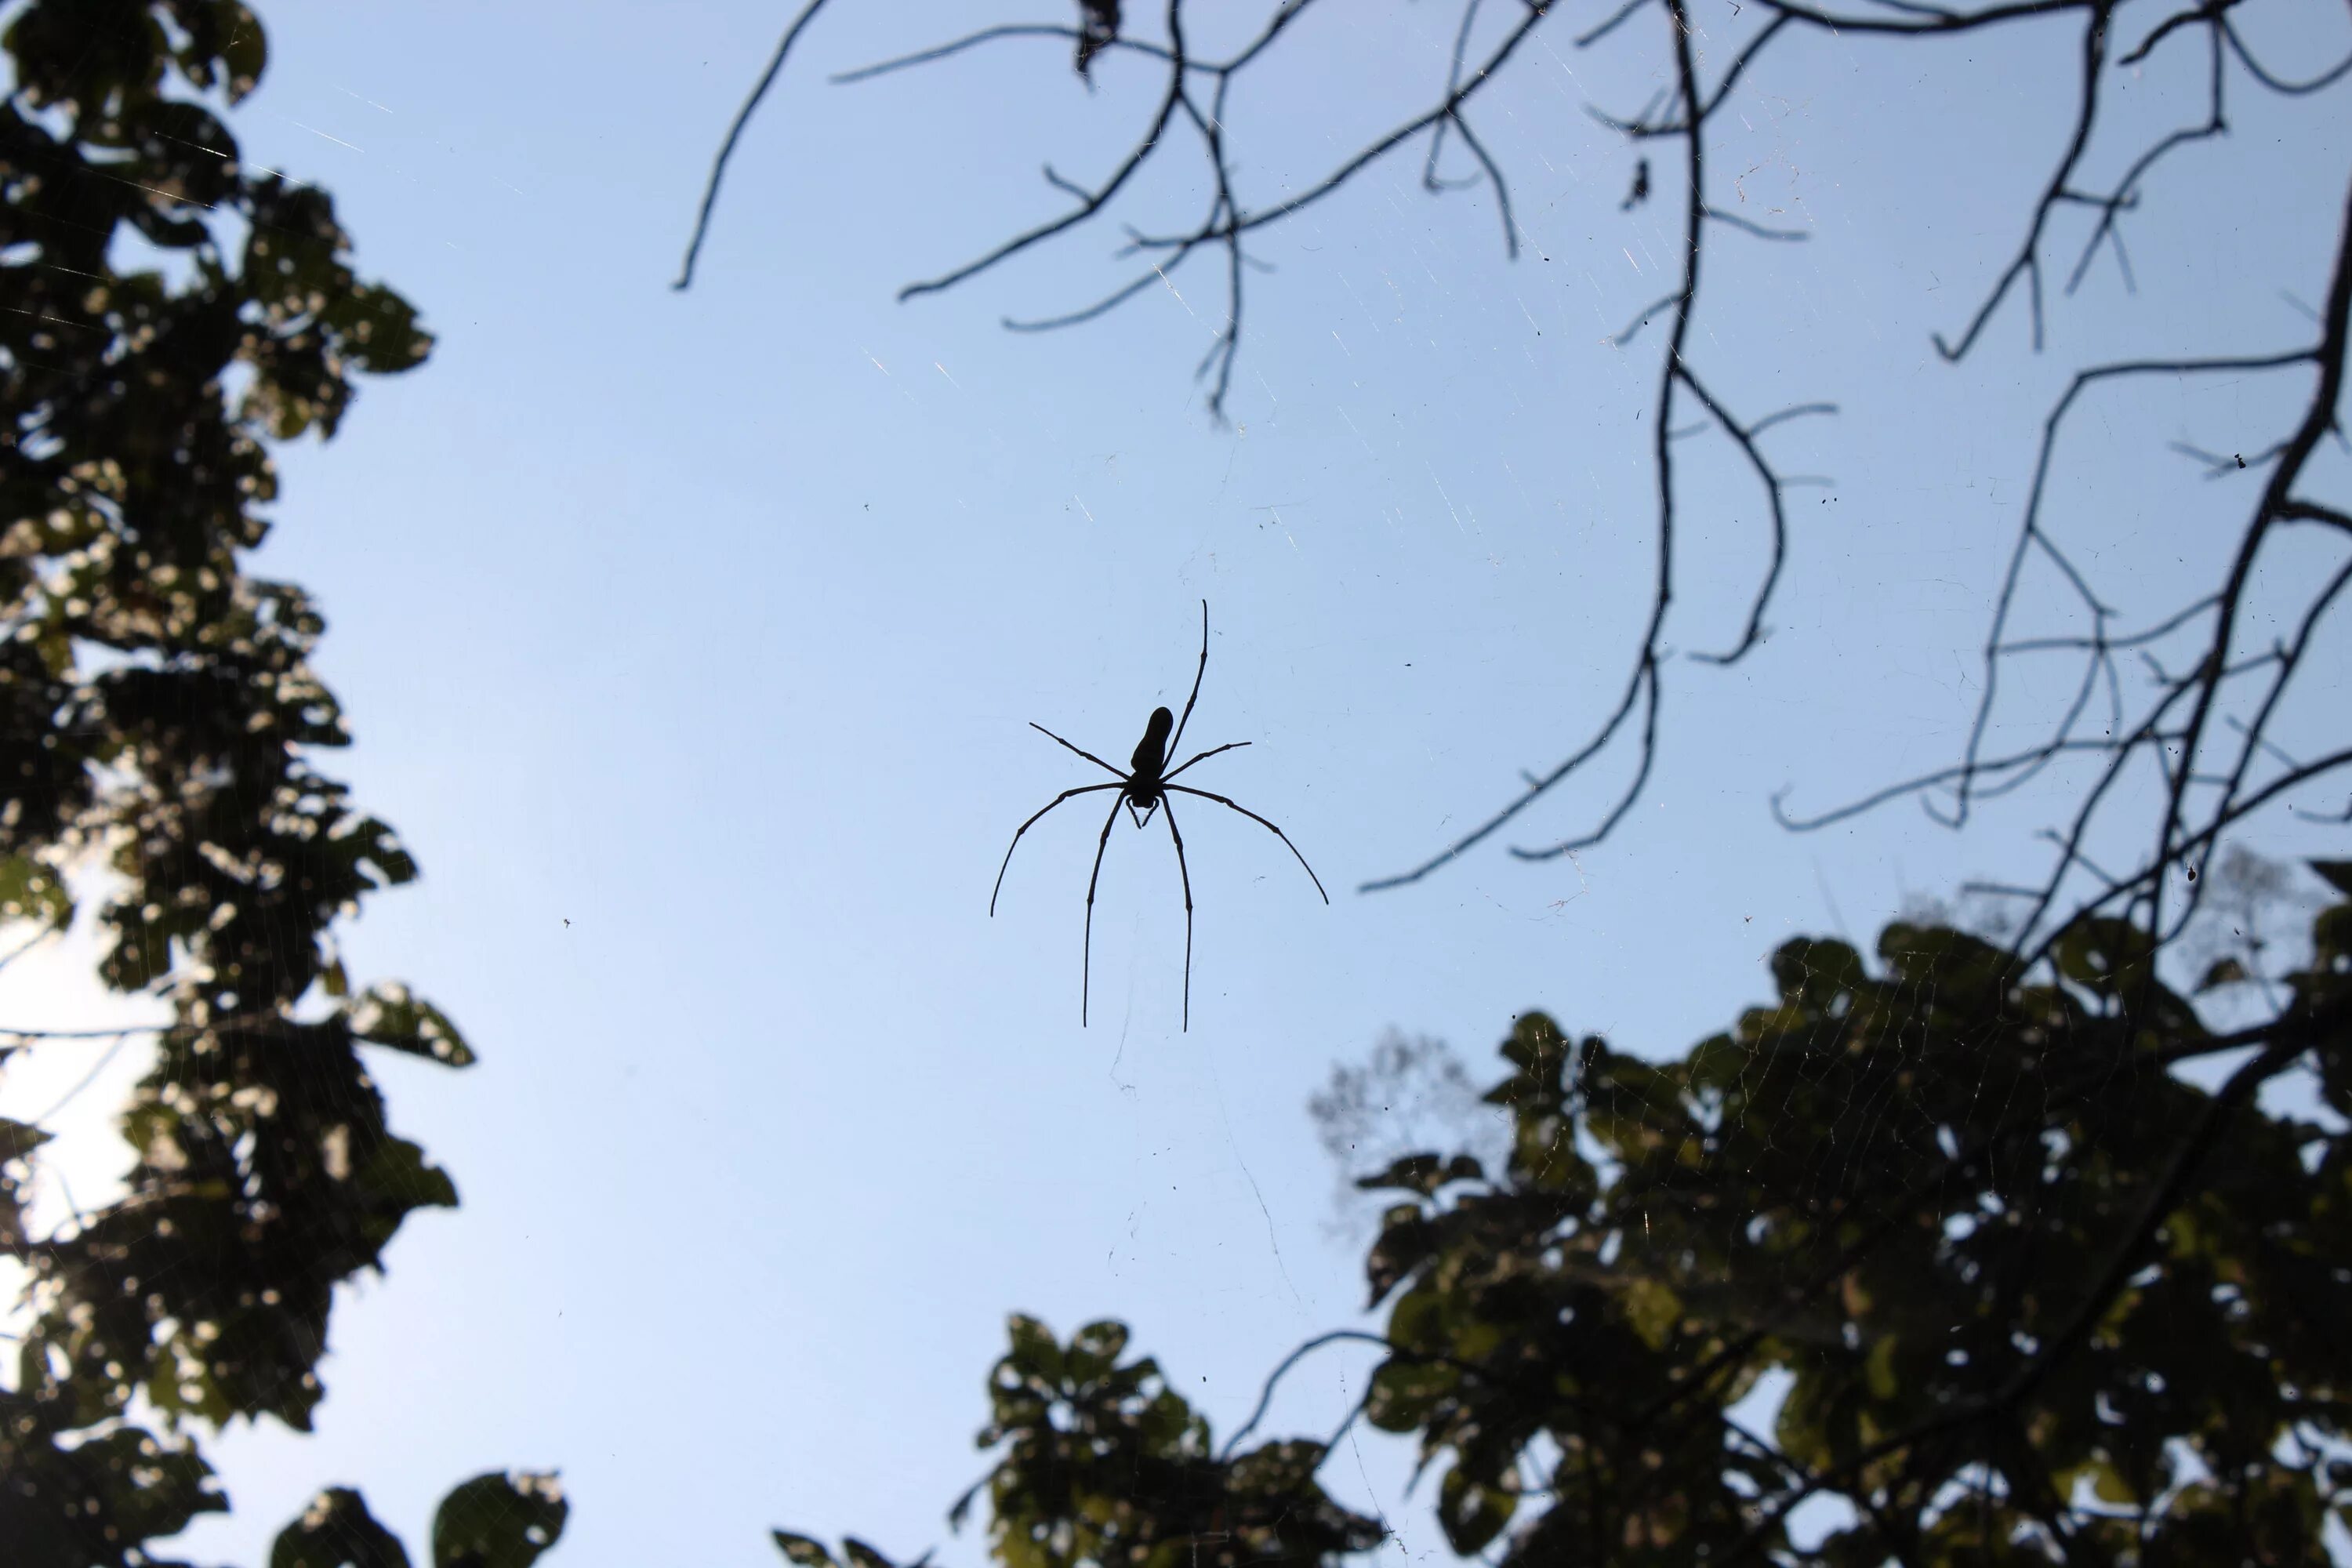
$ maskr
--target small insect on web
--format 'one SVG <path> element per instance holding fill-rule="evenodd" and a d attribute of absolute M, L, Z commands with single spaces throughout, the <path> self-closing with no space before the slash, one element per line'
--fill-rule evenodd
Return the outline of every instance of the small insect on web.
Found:
<path fill-rule="evenodd" d="M 1328 896 L 1302 854 L 1276 825 L 1224 796 L 1171 782 L 1177 776 L 1209 757 L 1253 743 L 1248 742 L 1231 742 L 1203 751 L 1171 770 L 1166 764 L 1179 747 L 1184 729 L 1197 701 L 1208 656 L 1208 606 L 1202 601 L 1202 646 L 1194 684 L 1181 719 L 1173 719 L 1166 707 L 1155 708 L 1131 758 L 1131 771 L 1123 771 L 1032 721 L 1030 726 L 1077 755 L 1114 774 L 1116 782 L 1080 786 L 1063 792 L 1016 828 L 992 891 L 990 907 L 992 919 L 1011 858 L 1027 830 L 1059 805 L 1078 795 L 1106 791 L 1118 791 L 1101 832 L 1087 893 L 1085 935 L 1082 954 L 1082 1027 L 1087 1025 L 1090 998 L 1091 919 L 1104 852 L 1122 806 L 1139 829 L 1145 827 L 1154 809 L 1162 813 L 1170 829 L 1183 887 L 1186 918 L 1183 1005 L 1183 1028 L 1189 1031 L 1189 987 L 1192 955 L 1193 906 L 1182 838 L 1175 822 L 1170 795 L 1177 792 L 1217 803 L 1266 827 L 1281 840 L 1307 871 L 1327 906 Z"/>

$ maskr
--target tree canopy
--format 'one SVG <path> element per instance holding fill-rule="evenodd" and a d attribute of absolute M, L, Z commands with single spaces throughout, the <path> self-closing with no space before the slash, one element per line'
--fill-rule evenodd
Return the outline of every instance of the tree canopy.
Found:
<path fill-rule="evenodd" d="M 325 623 L 302 588 L 247 571 L 278 493 L 270 444 L 336 433 L 362 376 L 413 369 L 432 345 L 407 300 L 357 275 L 327 193 L 244 160 L 223 112 L 255 89 L 268 59 L 261 23 L 236 0 L 36 0 L 7 23 L 8 93 L 0 105 L 0 893 L 13 955 L 74 921 L 79 894 L 103 934 L 103 982 L 169 1006 L 152 1036 L 155 1059 L 120 1119 L 132 1158 L 121 1197 L 36 1235 L 23 1203 L 51 1136 L 41 1127 L 0 1120 L 0 1246 L 28 1272 L 29 1324 L 0 1402 L 0 1540 L 25 1568 L 124 1568 L 163 1562 L 152 1544 L 226 1503 L 198 1439 L 242 1418 L 310 1428 L 337 1286 L 372 1269 L 409 1215 L 457 1202 L 452 1179 L 392 1129 L 362 1051 L 399 1051 L 458 1068 L 473 1055 L 446 1017 L 395 983 L 355 986 L 338 956 L 334 931 L 373 892 L 413 880 L 417 868 L 388 825 L 359 809 L 316 760 L 350 732 L 310 662 Z M 436 1564 L 522 1568 L 561 1531 L 566 1507 L 551 1477 L 485 1475 L 450 1492 L 433 1529 Z M 331 1489 L 278 1538 L 271 1568 L 407 1560 L 352 1489 Z M 0 1066 L 24 1051 L 98 1052 L 106 1034 L 0 1030 Z"/>
<path fill-rule="evenodd" d="M 1383 1333 L 1342 1329 L 1310 1340 L 1273 1372 L 1265 1391 L 1327 1346 L 1370 1342 L 1381 1359 L 1339 1432 L 1235 1451 L 1257 1418 L 1220 1448 L 1149 1359 L 1119 1363 L 1127 1331 L 1098 1321 L 1064 1345 L 1024 1317 L 991 1381 L 990 1551 L 1010 1568 L 1158 1568 L 1347 1556 L 1384 1538 L 1384 1523 L 1335 1508 L 1317 1473 L 1357 1419 L 1415 1443 L 1448 1546 L 1519 1568 L 1567 1563 L 1696 1564 L 2296 1563 L 2322 1559 L 2325 1521 L 2352 1512 L 2352 863 L 2318 866 L 2337 896 L 2312 922 L 2305 966 L 2276 979 L 2282 1006 L 2263 1024 L 2220 1033 L 2158 977 L 2147 933 L 2121 921 L 2071 927 L 2048 966 L 2029 972 L 2003 947 L 1947 926 L 1889 925 L 1873 962 L 1842 942 L 1793 940 L 1773 956 L 1777 996 L 1675 1060 L 1645 1059 L 1530 1012 L 1501 1043 L 1507 1073 L 1484 1097 L 1510 1118 L 1502 1167 L 1443 1148 L 1405 1156 L 1360 1184 L 1391 1199 L 1363 1267 Z M 2307 1112 L 2263 1108 L 2259 1091 L 2292 1080 L 2314 1091 Z M 1780 1384 L 1769 1430 L 1746 1424 L 1740 1405 L 1771 1379 Z M 1832 1500 L 1833 1525 L 1792 1531 L 1791 1515 L 1810 1500 Z M 801 1568 L 835 1562 L 803 1536 L 777 1538 Z M 2216 989 L 2258 983 L 2235 960 L 2209 977 Z M 876 1549 L 852 1541 L 841 1568 L 883 1568 Z M 2205 1089 L 2174 1070 L 2192 1062 L 2224 1070 Z"/>

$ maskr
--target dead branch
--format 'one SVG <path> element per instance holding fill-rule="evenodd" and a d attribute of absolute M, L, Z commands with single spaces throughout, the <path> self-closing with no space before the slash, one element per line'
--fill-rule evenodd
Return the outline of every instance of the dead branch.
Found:
<path fill-rule="evenodd" d="M 2235 647 L 2252 560 L 2276 525 L 2314 525 L 2352 534 L 2352 514 L 2295 491 L 2320 436 L 2344 440 L 2336 409 L 2343 363 L 2342 255 L 2319 345 L 2285 353 L 2199 360 L 2149 358 L 2092 367 L 2076 374 L 2044 421 L 2029 493 L 1981 656 L 1987 676 L 1960 760 L 1803 818 L 1773 809 L 1791 829 L 1819 827 L 1910 795 L 1940 822 L 1962 826 L 1978 803 L 2015 791 L 2063 759 L 2102 762 L 2067 827 L 2053 830 L 2056 865 L 2028 924 L 2053 931 L 2063 888 L 2088 869 L 2087 839 L 2121 779 L 2140 763 L 2157 767 L 2168 803 L 2149 858 L 2087 893 L 2084 910 L 2137 900 L 2142 914 L 2160 910 L 2166 872 L 2210 849 L 2219 828 L 2283 787 L 2255 768 L 2276 747 L 2263 729 L 2300 671 L 2319 616 L 2336 604 L 2337 586 L 2315 589 L 2296 637 L 2266 651 Z M 1686 0 L 1624 0 L 1570 42 L 1588 48 L 1656 9 L 1672 61 L 1671 85 L 1632 118 L 1593 115 L 1634 143 L 1681 142 L 1683 272 L 1677 287 L 1641 310 L 1613 342 L 1629 346 L 1654 317 L 1670 316 L 1651 408 L 1658 547 L 1649 614 L 1622 682 L 1602 719 L 1551 769 L 1522 772 L 1520 790 L 1438 854 L 1364 890 L 1412 883 L 1475 847 L 1605 753 L 1632 750 L 1631 779 L 1587 830 L 1512 853 L 1546 859 L 1597 844 L 1627 817 L 1653 767 L 1665 683 L 1665 630 L 1675 583 L 1676 443 L 1719 428 L 1738 449 L 1768 500 L 1771 549 L 1737 637 L 1703 662 L 1733 663 L 1760 644 L 1790 550 L 1785 491 L 1818 479 L 1778 470 L 1761 438 L 1782 419 L 1833 410 L 1822 403 L 1744 420 L 1689 358 L 1706 240 L 1712 226 L 1769 243 L 1805 238 L 1711 205 L 1706 188 L 1708 129 L 1765 47 L 1799 33 L 1925 40 L 2079 16 L 2077 100 L 2063 146 L 2028 210 L 2021 240 L 1954 339 L 1933 338 L 1948 362 L 1966 357 L 2012 294 L 2025 294 L 2032 344 L 2045 342 L 2044 254 L 2058 208 L 2083 207 L 2095 215 L 2064 284 L 2074 293 L 2102 247 L 2112 249 L 2127 289 L 2135 285 L 2123 228 L 2174 153 L 2225 133 L 2230 61 L 2264 91 L 2306 97 L 2352 75 L 2352 56 L 2305 80 L 2285 79 L 2257 59 L 2233 26 L 2234 0 L 2197 0 L 2157 22 L 2117 60 L 2111 56 L 2117 0 L 2019 0 L 1960 10 L 1913 0 L 1878 0 L 1875 9 L 1831 8 L 1800 0 L 1750 0 L 1761 20 L 1710 88 L 1701 81 Z M 1425 136 L 1420 183 L 1433 194 L 1484 184 L 1494 190 L 1508 257 L 1519 241 L 1506 171 L 1471 126 L 1468 107 L 1503 76 L 1536 29 L 1567 8 L 1552 0 L 1523 0 L 1480 52 L 1483 0 L 1463 0 L 1441 89 L 1430 104 L 1282 197 L 1252 206 L 1237 182 L 1224 110 L 1236 81 L 1274 53 L 1315 0 L 1281 0 L 1247 44 L 1225 60 L 1194 58 L 1185 49 L 1183 0 L 1169 0 L 1164 40 L 1120 36 L 1103 45 L 1154 61 L 1167 72 L 1152 119 L 1119 165 L 1091 185 L 1046 173 L 1073 207 L 900 294 L 901 300 L 946 290 L 1103 215 L 1145 163 L 1181 144 L 1198 145 L 1212 191 L 1198 222 L 1168 231 L 1129 224 L 1123 250 L 1149 265 L 1094 302 L 1052 315 L 1005 319 L 1007 329 L 1031 333 L 1091 324 L 1155 287 L 1204 249 L 1223 252 L 1227 310 L 1199 366 L 1213 416 L 1223 418 L 1241 344 L 1249 239 L 1334 195 L 1387 156 Z M 2285 371 L 2312 365 L 2323 384 L 2297 430 L 2258 453 L 2220 457 L 2178 443 L 2218 479 L 2252 471 L 2265 480 L 2226 586 L 2136 631 L 2124 632 L 2042 510 L 2059 437 L 2070 412 L 2108 382 L 2147 376 Z M 2202 28 L 2208 89 L 2204 116 L 2152 140 L 2111 184 L 2093 189 L 2078 176 L 2101 121 L 2103 76 Z M 2059 656 L 2082 661 L 2062 716 L 2042 743 L 1997 757 L 1984 752 L 2010 659 Z M 2029 571 L 2053 572 L 2089 623 L 2082 635 L 2012 638 L 2008 626 Z M 794 19 L 730 130 L 713 169 L 679 286 L 689 282 L 729 155 L 823 0 L 812 0 Z M 1072 26 L 1006 23 L 835 76 L 846 82 L 937 63 L 1009 39 L 1076 40 Z M 2169 674 L 2158 655 L 2210 619 L 2210 642 L 2184 674 Z M 2120 663 L 2132 657 L 2152 672 L 2155 693 L 2131 712 Z M 1439 160 L 1455 136 L 1477 166 L 1474 178 L 1445 178 Z M 2216 705 L 2251 682 L 2252 721 Z M 2095 702 L 2105 708 L 2106 734 L 2089 734 Z M 2221 735 L 2231 724 L 2247 729 L 2224 753 Z M 1191 135 L 1167 135 L 1180 118 Z"/>

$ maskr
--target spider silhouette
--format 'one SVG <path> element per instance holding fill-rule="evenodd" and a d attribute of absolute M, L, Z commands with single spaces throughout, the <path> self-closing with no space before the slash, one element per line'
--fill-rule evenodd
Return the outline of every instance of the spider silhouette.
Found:
<path fill-rule="evenodd" d="M 1013 836 L 992 894 L 990 912 L 992 919 L 1010 861 L 1024 834 L 1056 806 L 1078 795 L 1106 791 L 1118 792 L 1102 828 L 1087 890 L 1082 963 L 1082 1027 L 1087 1026 L 1090 1001 L 1091 919 L 1104 852 L 1122 805 L 1139 829 L 1146 826 L 1154 810 L 1161 812 L 1170 829 L 1183 888 L 1187 925 L 1184 972 L 1183 1029 L 1189 1031 L 1189 986 L 1192 936 L 1193 905 L 1181 837 L 1175 822 L 1170 795 L 1178 792 L 1217 803 L 1266 827 L 1291 850 L 1328 905 L 1329 898 L 1304 857 L 1276 825 L 1224 796 L 1172 782 L 1177 776 L 1209 757 L 1253 743 L 1248 742 L 1231 742 L 1203 751 L 1171 770 L 1165 766 L 1177 749 L 1199 694 L 1208 656 L 1208 606 L 1202 602 L 1202 648 L 1193 687 L 1181 719 L 1172 719 L 1167 707 L 1155 708 L 1131 759 L 1131 771 L 1124 772 L 1031 721 L 1031 726 L 1069 751 L 1115 775 L 1115 782 L 1079 786 L 1062 793 L 1021 825 Z"/>

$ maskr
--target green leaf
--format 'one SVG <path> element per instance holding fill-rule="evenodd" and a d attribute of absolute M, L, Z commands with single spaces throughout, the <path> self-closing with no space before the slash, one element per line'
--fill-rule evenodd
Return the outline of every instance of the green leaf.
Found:
<path fill-rule="evenodd" d="M 778 1548 L 790 1561 L 803 1568 L 837 1568 L 835 1558 L 817 1542 L 808 1537 L 778 1530 L 772 1530 L 772 1537 Z"/>
<path fill-rule="evenodd" d="M 1785 943 L 1771 956 L 1770 969 L 1784 997 L 1821 1006 L 1836 994 L 1862 989 L 1869 981 L 1859 952 L 1848 943 L 1835 940 L 1798 938 Z"/>
<path fill-rule="evenodd" d="M 491 1472 L 475 1478 L 452 1489 L 437 1509 L 433 1528 L 434 1568 L 526 1568 L 561 1538 L 569 1507 L 554 1474 Z"/>
<path fill-rule="evenodd" d="M 337 331 L 352 363 L 360 369 L 373 374 L 395 374 L 416 366 L 426 358 L 435 340 L 419 326 L 414 305 L 391 289 L 371 285 L 358 285 L 336 301 L 324 319 Z"/>
<path fill-rule="evenodd" d="M 1364 1405 L 1366 1416 L 1377 1428 L 1394 1433 L 1412 1432 L 1426 1419 L 1439 1401 L 1454 1392 L 1461 1376 L 1453 1366 L 1425 1361 L 1392 1359 L 1383 1363 L 1375 1373 Z"/>
<path fill-rule="evenodd" d="M 1501 1055 L 1523 1071 L 1557 1087 L 1567 1050 L 1567 1039 L 1556 1023 L 1544 1013 L 1531 1012 L 1519 1018 L 1501 1048 Z"/>
<path fill-rule="evenodd" d="M 20 1253 L 26 1241 L 23 1217 L 22 1180 L 10 1173 L 10 1166 L 27 1159 L 32 1151 L 48 1140 L 49 1135 L 35 1128 L 0 1117 L 0 1251 Z M 0 1442 L 0 1458 L 5 1458 L 5 1445 Z"/>
<path fill-rule="evenodd" d="M 2104 1502 L 2118 1507 L 2133 1507 L 2140 1500 L 2134 1489 L 2111 1463 L 2101 1459 L 2087 1468 L 2095 1494 Z"/>
<path fill-rule="evenodd" d="M 343 1009 L 352 1032 L 362 1039 L 456 1067 L 471 1066 L 477 1058 L 446 1015 L 397 983 L 384 983 L 369 988 Z M 341 974 L 339 964 L 330 974 Z"/>
<path fill-rule="evenodd" d="M 269 1554 L 268 1568 L 409 1568 L 409 1558 L 398 1540 L 370 1514 L 359 1491 L 346 1488 L 332 1488 L 317 1494 L 301 1516 L 279 1532 Z"/>
<path fill-rule="evenodd" d="M 73 912 L 71 901 L 61 881 L 31 856 L 22 853 L 0 858 L 0 921 L 35 921 L 58 931 L 69 925 Z"/>
<path fill-rule="evenodd" d="M 1882 1401 L 1891 1401 L 1896 1397 L 1900 1388 L 1900 1379 L 1896 1363 L 1901 1342 L 1897 1335 L 1888 1334 L 1876 1339 L 1865 1357 L 1864 1373 L 1866 1384 L 1873 1397 Z"/>
<path fill-rule="evenodd" d="M 844 1537 L 843 1551 L 852 1568 L 895 1568 L 889 1560 L 871 1546 L 855 1537 Z"/>
<path fill-rule="evenodd" d="M 51 1429 L 68 1411 L 36 1415 L 46 1400 L 0 1394 L 0 1409 L 8 1418 L 0 1438 L 0 1474 L 9 1481 L 7 1503 L 0 1506 L 0 1542 L 10 1568 L 68 1564 L 75 1568 L 100 1560 L 89 1550 L 91 1521 L 100 1521 L 115 1541 L 141 1542 L 178 1534 L 200 1513 L 226 1511 L 226 1501 L 212 1485 L 210 1468 L 192 1444 L 166 1444 L 140 1428 L 124 1426 L 60 1447 Z M 41 1388 L 46 1374 L 27 1364 L 31 1376 L 22 1386 Z M 46 1360 L 46 1352 L 28 1340 L 28 1362 Z M 128 1561 L 109 1552 L 108 1561 Z"/>
<path fill-rule="evenodd" d="M 31 1126 L 5 1118 L 0 1118 L 0 1166 L 26 1158 L 34 1150 L 51 1140 L 52 1135 Z"/>
<path fill-rule="evenodd" d="M 1081 1384 L 1098 1383 L 1110 1374 L 1129 1341 L 1129 1330 L 1123 1323 L 1108 1320 L 1086 1325 L 1071 1339 L 1066 1356 L 1066 1373 L 1071 1383 Z"/>
<path fill-rule="evenodd" d="M 2307 862 L 2309 868 L 2329 883 L 2336 891 L 2352 898 L 2352 860 L 2314 860 Z"/>
<path fill-rule="evenodd" d="M 2116 994 L 2125 978 L 2151 957 L 2155 946 L 2146 931 L 2129 921 L 2113 917 L 2078 920 L 2063 931 L 2055 949 L 2056 964 L 2063 974 L 2101 994 Z"/>
<path fill-rule="evenodd" d="M 352 1182 L 367 1213 L 363 1228 L 377 1247 L 388 1242 L 406 1211 L 421 1206 L 457 1207 L 459 1195 L 447 1173 L 426 1162 L 421 1146 L 402 1138 L 387 1137 L 380 1142 L 365 1165 L 352 1174 Z"/>
<path fill-rule="evenodd" d="M 1058 1388 L 1062 1383 L 1065 1370 L 1063 1354 L 1050 1330 L 1036 1319 L 1016 1313 L 1009 1319 L 1011 1347 L 1004 1360 L 1026 1380 L 1047 1389 Z"/>
<path fill-rule="evenodd" d="M 1459 1555 L 1467 1556 L 1482 1550 L 1497 1536 L 1514 1515 L 1518 1499 L 1513 1490 L 1507 1489 L 1516 1472 L 1506 1470 L 1503 1486 L 1491 1485 L 1471 1476 L 1459 1462 L 1446 1475 L 1440 1487 L 1439 1518 L 1451 1548 Z"/>
<path fill-rule="evenodd" d="M 1478 1162 L 1469 1155 L 1456 1155 L 1446 1161 L 1433 1153 L 1424 1152 L 1405 1156 L 1394 1162 L 1386 1171 L 1358 1179 L 1355 1185 L 1361 1190 L 1373 1191 L 1392 1188 L 1414 1191 L 1424 1196 L 1433 1196 L 1445 1184 L 1457 1181 L 1483 1179 L 1484 1172 Z"/>
<path fill-rule="evenodd" d="M 1388 1210 L 1381 1233 L 1367 1257 L 1366 1267 L 1370 1295 L 1368 1305 L 1375 1305 L 1438 1250 L 1445 1236 L 1442 1226 L 1424 1217 L 1415 1205 L 1399 1205 Z"/>
<path fill-rule="evenodd" d="M 2202 994 L 2227 985 L 2244 983 L 2252 976 L 2236 957 L 2225 957 L 2215 962 L 2208 970 L 2196 988 L 2197 994 Z"/>
<path fill-rule="evenodd" d="M 255 89 L 267 65 L 267 43 L 263 27 L 251 10 L 240 4 L 225 6 L 233 20 L 229 37 L 223 46 L 219 57 L 227 73 L 226 91 L 231 103 L 239 102 Z"/>
<path fill-rule="evenodd" d="M 1675 1291 L 1662 1282 L 1653 1279 L 1636 1279 L 1624 1292 L 1623 1300 L 1627 1318 L 1638 1335 L 1654 1350 L 1664 1349 L 1683 1312 L 1683 1304 Z"/>
<path fill-rule="evenodd" d="M 1435 1153 L 1423 1152 L 1402 1157 L 1395 1161 L 1384 1171 L 1357 1179 L 1355 1184 L 1360 1190 L 1376 1191 L 1387 1188 L 1400 1188 L 1431 1195 L 1441 1180 L 1441 1161 Z"/>

